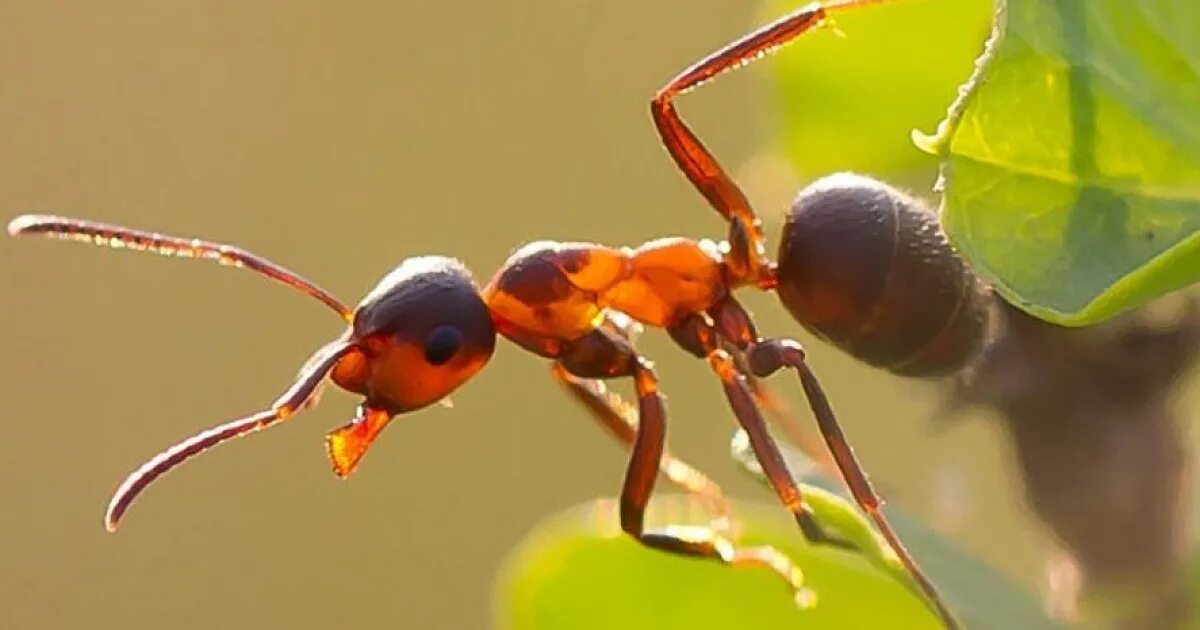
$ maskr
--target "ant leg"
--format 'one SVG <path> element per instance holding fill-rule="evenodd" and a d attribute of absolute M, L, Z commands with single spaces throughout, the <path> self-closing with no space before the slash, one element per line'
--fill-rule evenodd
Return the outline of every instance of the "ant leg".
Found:
<path fill-rule="evenodd" d="M 849 543 L 827 533 L 816 520 L 808 506 L 804 503 L 802 493 L 769 431 L 743 375 L 738 372 L 731 355 L 723 350 L 715 350 L 707 358 L 712 369 L 721 380 L 728 401 L 740 425 L 746 433 L 755 456 L 783 505 L 792 513 L 801 531 L 810 543 L 852 548 Z"/>
<path fill-rule="evenodd" d="M 757 406 L 766 413 L 767 418 L 774 429 L 781 432 L 787 442 L 796 447 L 823 473 L 833 479 L 837 476 L 838 470 L 829 453 L 820 440 L 802 428 L 800 421 L 795 417 L 789 404 L 769 387 L 764 380 L 755 376 L 750 369 L 744 352 L 728 341 L 722 338 L 721 348 L 732 356 L 739 374 L 744 378 Z"/>
<path fill-rule="evenodd" d="M 741 306 L 730 297 L 721 301 L 710 310 L 720 335 L 744 347 L 750 368 L 754 375 L 764 378 L 784 367 L 789 367 L 797 371 L 809 405 L 828 448 L 855 501 L 874 523 L 947 627 L 958 628 L 957 622 L 932 583 L 924 573 L 896 534 L 882 510 L 883 500 L 874 489 L 844 434 L 828 400 L 815 375 L 807 365 L 804 352 L 799 342 L 788 339 L 759 339 L 749 316 Z M 766 471 L 767 465 L 756 447 L 755 452 Z M 753 446 L 754 436 L 751 432 L 750 437 Z"/>
<path fill-rule="evenodd" d="M 813 4 L 801 8 L 736 40 L 687 68 L 657 92 L 651 103 L 651 113 L 662 142 L 678 166 L 693 185 L 730 224 L 731 254 L 729 263 L 734 277 L 747 282 L 768 285 L 772 282 L 771 264 L 764 255 L 764 237 L 761 224 L 744 193 L 678 115 L 673 102 L 675 98 L 722 73 L 745 65 L 782 46 L 826 20 L 830 12 L 879 3 L 888 0 L 841 0 L 824 6 Z"/>
<path fill-rule="evenodd" d="M 707 359 L 713 370 L 721 380 L 728 401 L 740 425 L 747 434 L 756 457 L 779 499 L 792 514 L 806 539 L 813 543 L 849 547 L 847 543 L 830 535 L 818 524 L 809 508 L 804 503 L 801 491 L 769 432 L 748 382 L 749 378 L 740 371 L 732 353 L 720 348 L 727 341 L 719 338 L 718 332 L 701 314 L 693 313 L 668 330 L 672 339 L 693 356 Z"/>
<path fill-rule="evenodd" d="M 594 378 L 632 377 L 638 401 L 638 416 L 631 454 L 620 497 L 620 521 L 622 530 L 646 546 L 681 555 L 713 559 L 734 566 L 766 566 L 778 573 L 789 585 L 798 604 L 806 606 L 812 594 L 803 586 L 801 572 L 784 554 L 771 547 L 739 548 L 728 538 L 705 526 L 670 526 L 648 531 L 645 527 L 645 513 L 664 457 L 666 432 L 666 421 L 664 401 L 659 391 L 657 378 L 649 361 L 636 353 L 628 341 L 611 331 L 598 327 L 585 336 L 565 344 L 559 358 L 562 368 L 577 377 Z"/>
<path fill-rule="evenodd" d="M 623 445 L 630 447 L 634 444 L 638 427 L 638 421 L 633 407 L 616 393 L 608 390 L 603 381 L 596 379 L 583 379 L 570 374 L 559 362 L 552 366 L 552 376 L 567 389 L 568 393 L 590 411 L 594 418 Z M 660 472 L 669 480 L 700 499 L 712 517 L 712 526 L 719 531 L 728 532 L 733 523 L 732 510 L 720 486 L 700 471 L 664 450 L 660 464 Z"/>
<path fill-rule="evenodd" d="M 197 239 L 171 236 L 87 220 L 45 215 L 22 215 L 12 220 L 7 227 L 9 236 L 38 235 L 57 239 L 90 243 L 111 248 L 144 251 L 170 257 L 209 259 L 224 265 L 249 269 L 278 282 L 285 284 L 317 299 L 348 321 L 352 319 L 353 310 L 316 284 L 285 268 L 239 247 Z"/>
<path fill-rule="evenodd" d="M 639 358 L 634 378 L 639 404 L 639 425 L 620 500 L 620 518 L 622 529 L 647 546 L 678 554 L 716 559 L 730 565 L 767 565 L 785 578 L 800 602 L 810 597 L 802 584 L 802 575 L 787 557 L 773 548 L 763 547 L 739 549 L 729 540 L 708 527 L 696 526 L 668 526 L 647 532 L 644 527 L 645 513 L 664 449 L 666 427 L 663 400 L 658 391 L 657 379 L 648 362 Z"/>
<path fill-rule="evenodd" d="M 552 366 L 552 375 L 574 398 L 588 409 L 602 426 L 621 443 L 630 448 L 634 442 L 638 423 L 635 409 L 618 394 L 607 389 L 603 380 L 578 378 L 559 362 Z M 721 487 L 701 472 L 665 451 L 659 471 L 671 481 L 692 495 L 699 497 L 713 516 L 714 527 L 720 526 L 721 531 L 729 531 L 733 524 L 731 509 Z M 599 327 L 621 338 L 631 347 L 642 330 L 641 325 L 624 313 L 607 308 Z"/>
<path fill-rule="evenodd" d="M 152 458 L 128 476 L 116 490 L 108 506 L 105 517 L 107 531 L 114 532 L 127 509 L 143 490 L 162 475 L 196 455 L 225 441 L 255 432 L 291 418 L 298 411 L 306 407 L 324 378 L 342 356 L 355 347 L 346 336 L 324 346 L 313 355 L 292 385 L 266 410 L 213 427 L 173 445 Z"/>
<path fill-rule="evenodd" d="M 749 358 L 756 374 L 765 377 L 784 367 L 790 367 L 798 373 L 804 391 L 822 434 L 856 502 L 866 512 L 948 627 L 955 628 L 957 623 L 933 584 L 924 573 L 896 534 L 882 510 L 883 500 L 874 489 L 841 428 L 829 402 L 815 375 L 806 363 L 804 352 L 799 342 L 788 339 L 770 339 L 755 343 L 749 351 Z"/>

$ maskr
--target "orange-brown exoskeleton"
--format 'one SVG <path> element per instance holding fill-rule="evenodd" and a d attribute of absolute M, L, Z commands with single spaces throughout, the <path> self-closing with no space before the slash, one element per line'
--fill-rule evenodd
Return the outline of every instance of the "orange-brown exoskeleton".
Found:
<path fill-rule="evenodd" d="M 784 228 L 777 263 L 766 257 L 763 230 L 745 195 L 675 112 L 675 97 L 727 70 L 742 66 L 822 23 L 832 13 L 879 0 L 846 0 L 803 8 L 745 36 L 691 66 L 662 88 L 651 102 L 651 115 L 665 147 L 687 178 L 728 223 L 728 240 L 722 243 L 684 238 L 659 239 L 630 249 L 588 243 L 536 242 L 518 249 L 482 290 L 457 260 L 433 256 L 408 259 L 386 276 L 354 309 L 293 272 L 241 249 L 203 240 L 173 237 L 83 220 L 27 215 L 12 221 L 9 234 L 36 234 L 176 256 L 203 258 L 254 271 L 306 293 L 335 311 L 349 325 L 344 333 L 315 352 L 292 385 L 267 409 L 212 428 L 167 449 L 130 475 L 112 498 L 104 523 L 113 531 L 130 504 L 148 484 L 176 465 L 218 443 L 282 422 L 306 407 L 325 378 L 364 398 L 353 421 L 329 433 L 325 444 L 336 475 L 348 476 L 390 419 L 442 400 L 484 367 L 493 352 L 497 334 L 552 362 L 552 375 L 632 451 L 620 496 L 620 527 L 646 546 L 727 563 L 765 565 L 778 573 L 800 594 L 799 572 L 785 556 L 768 547 L 741 548 L 715 527 L 645 528 L 644 514 L 659 472 L 709 501 L 715 512 L 726 510 L 718 486 L 665 451 L 666 413 L 653 364 L 636 350 L 627 332 L 629 321 L 666 330 L 683 350 L 708 362 L 776 494 L 809 540 L 834 542 L 814 519 L 765 424 L 751 381 L 785 368 L 795 370 L 819 428 L 854 499 L 873 520 L 949 628 L 957 623 L 882 515 L 882 504 L 850 447 L 798 341 L 761 336 L 733 293 L 740 288 L 773 289 L 799 322 L 866 361 L 907 375 L 945 372 L 961 365 L 981 337 L 986 314 L 978 283 L 946 243 L 932 214 L 906 195 L 865 177 L 840 174 L 823 179 L 801 191 Z M 630 378 L 638 401 L 630 406 L 603 387 L 603 379 Z"/>

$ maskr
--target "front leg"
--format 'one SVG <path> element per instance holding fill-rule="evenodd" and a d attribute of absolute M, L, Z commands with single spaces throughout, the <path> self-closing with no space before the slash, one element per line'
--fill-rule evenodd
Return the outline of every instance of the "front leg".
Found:
<path fill-rule="evenodd" d="M 575 399 L 588 410 L 595 420 L 625 447 L 631 449 L 636 439 L 638 428 L 637 410 L 620 396 L 606 388 L 603 381 L 595 379 L 583 379 L 568 372 L 561 364 L 555 363 L 552 368 L 552 375 L 567 391 Z M 661 474 L 691 495 L 698 498 L 711 517 L 710 525 L 713 529 L 728 534 L 733 527 L 733 517 L 731 507 L 720 486 L 698 469 L 664 451 L 660 464 Z"/>
<path fill-rule="evenodd" d="M 566 344 L 559 362 L 563 370 L 581 378 L 607 378 L 627 376 L 633 379 L 637 398 L 638 420 L 620 498 L 620 521 L 622 530 L 646 546 L 676 554 L 711 559 L 733 566 L 767 566 L 781 576 L 787 583 L 798 603 L 805 606 L 811 599 L 811 593 L 804 587 L 802 574 L 786 555 L 771 547 L 738 548 L 734 542 L 711 527 L 673 525 L 647 530 L 645 526 L 645 514 L 665 454 L 666 426 L 665 404 L 659 391 L 657 377 L 649 361 L 637 354 L 626 340 L 607 330 L 597 329 L 580 339 Z"/>

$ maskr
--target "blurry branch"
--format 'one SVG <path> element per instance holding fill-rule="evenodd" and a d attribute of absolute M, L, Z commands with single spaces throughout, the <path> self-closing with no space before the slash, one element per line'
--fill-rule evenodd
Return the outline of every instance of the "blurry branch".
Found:
<path fill-rule="evenodd" d="M 1056 579 L 1073 572 L 1062 568 L 1063 557 L 1078 564 L 1085 621 L 1101 621 L 1106 627 L 1159 628 L 1177 627 L 1190 614 L 1185 582 L 1190 480 L 1184 434 L 1173 412 L 1172 401 L 1181 375 L 1194 364 L 1200 339 L 1200 309 L 1194 299 L 1181 296 L 1096 326 L 1072 330 L 1048 324 L 1001 302 L 1000 330 L 977 364 L 953 384 L 950 401 L 951 410 L 978 407 L 994 409 L 1012 440 L 1030 505 L 1069 555 L 1053 554 L 1047 563 L 1052 610 L 1073 610 L 1076 602 L 1070 579 Z"/>

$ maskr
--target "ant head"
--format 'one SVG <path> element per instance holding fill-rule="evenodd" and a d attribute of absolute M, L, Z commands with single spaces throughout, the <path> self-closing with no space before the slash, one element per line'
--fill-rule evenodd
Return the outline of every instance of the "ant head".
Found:
<path fill-rule="evenodd" d="M 346 389 L 366 396 L 369 404 L 397 414 L 421 408 L 444 398 L 479 371 L 491 357 L 495 347 L 496 333 L 489 311 L 467 269 L 455 259 L 430 256 L 407 259 L 385 277 L 362 301 L 354 312 L 352 334 L 357 347 L 340 361 L 331 374 L 334 381 Z"/>

